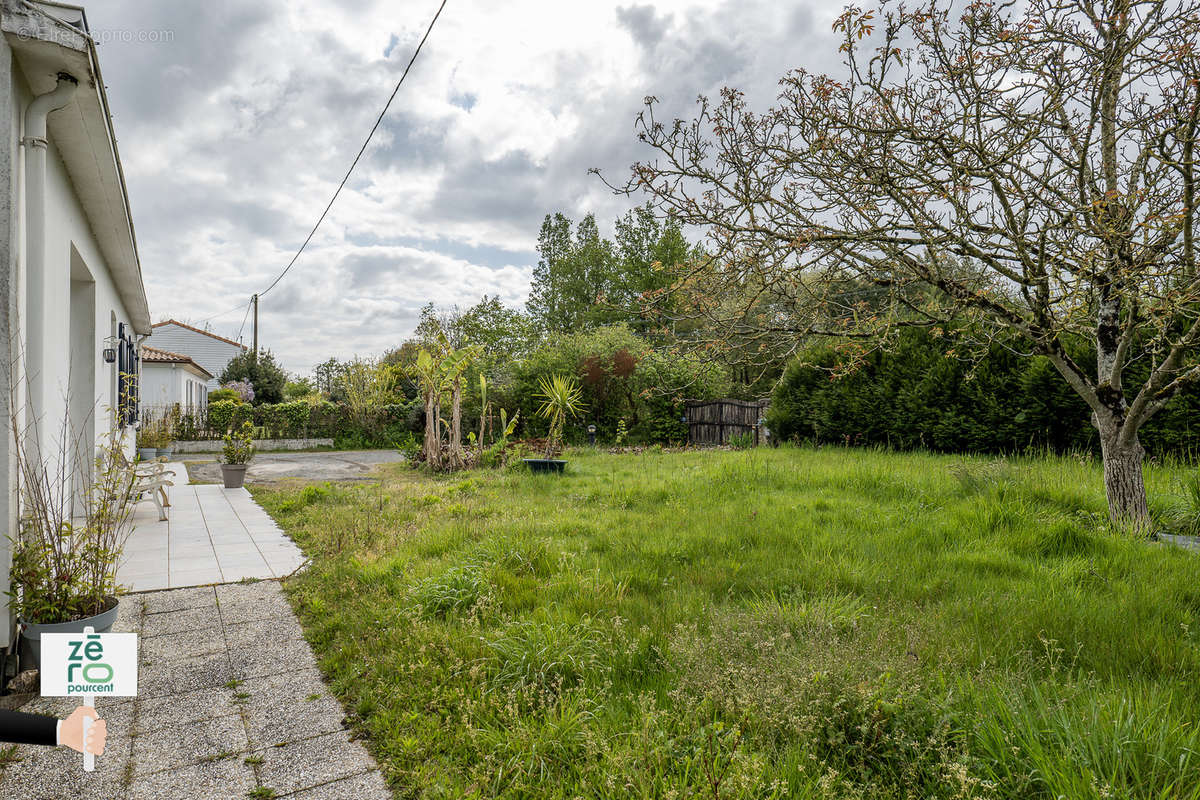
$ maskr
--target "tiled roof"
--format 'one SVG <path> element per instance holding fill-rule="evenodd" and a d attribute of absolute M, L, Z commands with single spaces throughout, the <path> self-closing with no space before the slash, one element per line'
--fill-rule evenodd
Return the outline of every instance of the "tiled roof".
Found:
<path fill-rule="evenodd" d="M 188 356 L 156 348 L 143 344 L 140 349 L 140 361 L 148 363 L 178 363 L 191 365 L 202 372 L 210 378 L 214 377 L 209 371 L 205 369 Z"/>

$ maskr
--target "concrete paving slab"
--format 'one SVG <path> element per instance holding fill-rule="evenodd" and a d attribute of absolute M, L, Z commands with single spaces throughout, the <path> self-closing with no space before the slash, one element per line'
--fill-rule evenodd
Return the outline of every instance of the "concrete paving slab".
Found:
<path fill-rule="evenodd" d="M 186 589 L 178 591 L 158 592 L 142 595 L 145 599 L 145 610 L 147 614 L 170 612 L 186 609 L 195 608 L 212 604 L 215 608 L 216 594 L 212 588 Z"/>
<path fill-rule="evenodd" d="M 248 695 L 242 705 L 247 734 L 252 747 L 264 747 L 342 730 L 345 713 L 340 704 L 328 694 L 317 669 L 292 672 L 247 679 L 237 689 Z"/>
<path fill-rule="evenodd" d="M 168 573 L 170 587 L 184 587 L 212 585 L 222 583 L 224 579 L 219 569 L 214 565 L 196 570 L 192 569 L 184 570 L 172 570 Z"/>
<path fill-rule="evenodd" d="M 240 716 L 233 714 L 210 719 L 157 728 L 153 731 L 134 737 L 132 743 L 132 756 L 134 777 L 169 769 L 175 770 L 207 761 L 230 757 L 248 749 L 247 735 Z"/>
<path fill-rule="evenodd" d="M 82 768 L 82 755 L 66 748 L 17 745 L 16 756 L 21 760 L 0 771 L 0 797 L 27 800 L 111 800 L 124 796 L 130 753 L 130 739 L 113 740 L 102 756 L 96 757 L 95 772 L 85 773 Z"/>
<path fill-rule="evenodd" d="M 239 758 L 235 756 L 218 761 L 207 762 L 179 769 L 159 772 L 134 779 L 128 791 L 128 800 L 174 800 L 186 798 L 209 800 L 245 800 L 255 785 L 253 770 Z"/>
<path fill-rule="evenodd" d="M 291 608 L 274 582 L 262 581 L 253 583 L 235 584 L 227 584 L 216 587 L 216 595 L 222 619 L 226 625 L 276 618 L 293 619 L 293 614 Z"/>
<path fill-rule="evenodd" d="M 139 697 L 150 698 L 178 694 L 204 688 L 215 688 L 224 686 L 234 679 L 228 652 L 219 651 L 210 654 L 194 655 L 143 665 L 139 670 Z"/>
<path fill-rule="evenodd" d="M 169 588 L 166 572 L 154 570 L 146 573 L 128 575 L 124 576 L 122 581 L 118 581 L 118 585 L 122 587 L 122 591 L 129 591 L 133 585 L 138 585 L 138 591 L 147 591 L 164 590 Z"/>
<path fill-rule="evenodd" d="M 361 747 L 350 741 L 348 732 L 340 731 L 291 743 L 281 747 L 268 747 L 256 752 L 264 758 L 257 770 L 260 783 L 282 794 L 302 790 L 366 772 L 374 768 L 374 762 Z"/>
<path fill-rule="evenodd" d="M 216 605 L 213 604 L 166 614 L 157 614 L 147 615 L 140 634 L 145 638 L 169 635 L 174 635 L 195 630 L 220 628 L 220 618 Z"/>
<path fill-rule="evenodd" d="M 193 655 L 200 655 L 225 651 L 225 636 L 214 613 L 214 624 L 208 628 L 189 629 L 179 632 L 142 639 L 139 650 L 139 656 L 142 662 L 156 664 L 164 662 L 170 663 L 187 659 Z M 154 625 L 169 626 L 169 621 L 153 620 Z"/>
<path fill-rule="evenodd" d="M 365 797 L 385 797 L 390 794 L 385 781 L 379 771 L 372 771 L 300 791 L 288 796 L 288 800 L 360 800 Z"/>
<path fill-rule="evenodd" d="M 277 639 L 273 640 L 261 640 L 259 649 L 246 650 L 244 646 L 235 646 L 231 640 L 231 647 L 237 647 L 231 653 L 231 671 L 233 676 L 241 680 L 273 674 L 283 671 L 295 671 L 316 669 L 317 665 L 311 650 L 305 641 Z"/>
<path fill-rule="evenodd" d="M 222 686 L 139 700 L 136 733 L 140 735 L 152 732 L 162 728 L 188 724 L 218 717 L 239 714 L 241 710 L 239 705 L 234 702 L 234 689 Z"/>

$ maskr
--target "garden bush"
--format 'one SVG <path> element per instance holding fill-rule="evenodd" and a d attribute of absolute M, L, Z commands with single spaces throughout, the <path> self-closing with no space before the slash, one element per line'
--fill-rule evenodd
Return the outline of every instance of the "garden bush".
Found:
<path fill-rule="evenodd" d="M 685 399 L 711 399 L 729 392 L 729 378 L 721 366 L 691 354 L 656 351 L 625 324 L 617 324 L 558 338 L 543 345 L 513 367 L 511 374 L 495 381 L 497 406 L 521 411 L 522 436 L 544 436 L 545 422 L 537 418 L 535 394 L 540 379 L 558 374 L 578 377 L 586 410 L 566 431 L 568 441 L 585 442 L 587 425 L 596 424 L 599 441 L 613 441 L 623 420 L 630 440 L 645 442 L 679 442 L 687 439 L 687 429 L 683 419 Z M 469 412 L 464 408 L 464 419 L 470 419 Z"/>
<path fill-rule="evenodd" d="M 297 438 L 306 437 L 311 408 L 307 402 L 297 401 L 259 406 L 255 415 L 259 423 L 266 431 L 268 438 Z"/>
<path fill-rule="evenodd" d="M 244 422 L 250 420 L 252 416 L 252 407 L 237 400 L 221 400 L 208 403 L 208 428 L 211 435 L 218 436 L 237 428 Z"/>

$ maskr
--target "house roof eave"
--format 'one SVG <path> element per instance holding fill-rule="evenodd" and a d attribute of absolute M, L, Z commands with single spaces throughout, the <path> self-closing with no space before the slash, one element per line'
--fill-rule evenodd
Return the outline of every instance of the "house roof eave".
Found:
<path fill-rule="evenodd" d="M 53 90 L 60 70 L 71 73 L 81 84 L 68 105 L 47 117 L 49 135 L 65 166 L 134 330 L 140 334 L 150 334 L 151 322 L 125 180 L 94 42 L 86 33 L 25 0 L 0 0 L 0 26 L 34 95 Z"/>

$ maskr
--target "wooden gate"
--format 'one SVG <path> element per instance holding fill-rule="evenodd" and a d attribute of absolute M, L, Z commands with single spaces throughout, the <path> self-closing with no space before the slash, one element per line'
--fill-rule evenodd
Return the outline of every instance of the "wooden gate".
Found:
<path fill-rule="evenodd" d="M 686 401 L 686 415 L 689 445 L 728 445 L 731 436 L 751 433 L 755 447 L 760 444 L 761 430 L 759 422 L 769 404 L 768 400 L 750 401 L 723 399 L 710 401 Z"/>

